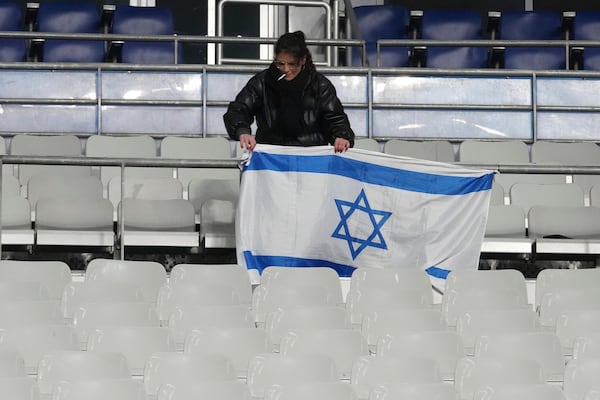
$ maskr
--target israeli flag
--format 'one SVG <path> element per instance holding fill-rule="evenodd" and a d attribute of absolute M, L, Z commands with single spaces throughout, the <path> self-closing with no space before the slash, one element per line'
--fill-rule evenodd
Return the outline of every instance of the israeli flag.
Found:
<path fill-rule="evenodd" d="M 435 278 L 444 278 L 452 270 L 462 268 L 477 269 L 486 223 L 494 171 L 469 169 L 455 165 L 397 156 L 357 149 L 338 154 L 329 146 L 307 147 L 290 147 L 257 145 L 244 167 L 236 223 L 236 234 L 238 263 L 260 273 L 266 266 L 288 266 L 292 267 L 331 266 L 343 277 L 351 276 L 355 268 L 365 267 L 394 268 L 422 268 Z"/>

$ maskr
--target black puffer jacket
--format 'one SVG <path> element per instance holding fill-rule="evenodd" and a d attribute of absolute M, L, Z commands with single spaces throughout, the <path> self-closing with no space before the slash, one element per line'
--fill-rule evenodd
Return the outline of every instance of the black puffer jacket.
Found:
<path fill-rule="evenodd" d="M 336 94 L 333 84 L 313 67 L 309 67 L 300 73 L 308 75 L 303 78 L 306 82 L 302 92 L 303 117 L 301 123 L 301 132 L 293 136 L 282 134 L 281 129 L 281 116 L 290 112 L 282 112 L 282 107 L 288 107 L 282 100 L 280 82 L 276 80 L 281 74 L 273 64 L 267 69 L 262 71 L 253 76 L 237 96 L 235 100 L 229 104 L 227 112 L 223 116 L 226 129 L 232 139 L 239 140 L 240 134 L 251 133 L 250 127 L 255 117 L 257 123 L 256 142 L 267 144 L 307 146 L 331 144 L 339 137 L 350 141 L 352 147 L 354 143 L 354 135 L 342 105 Z"/>

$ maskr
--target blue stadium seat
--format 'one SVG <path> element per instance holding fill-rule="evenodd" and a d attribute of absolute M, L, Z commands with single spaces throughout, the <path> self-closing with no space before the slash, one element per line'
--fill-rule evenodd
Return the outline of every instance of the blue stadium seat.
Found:
<path fill-rule="evenodd" d="M 170 9 L 165 7 L 146 7 L 118 6 L 115 10 L 112 22 L 112 33 L 119 34 L 156 35 L 170 35 L 174 33 L 174 22 L 172 13 Z"/>
<path fill-rule="evenodd" d="M 171 64 L 175 63 L 174 47 L 174 43 L 168 42 L 142 42 L 128 41 L 123 44 L 121 52 L 121 62 L 125 63 L 146 64 Z M 182 63 L 182 48 L 181 44 L 178 44 L 177 51 L 177 64 Z"/>
<path fill-rule="evenodd" d="M 600 40 L 600 11 L 578 11 L 575 16 L 573 23 L 573 40 Z M 583 62 L 582 69 L 593 70 L 600 70 L 600 48 L 594 47 L 585 47 L 583 50 Z"/>
<path fill-rule="evenodd" d="M 562 17 L 558 11 L 508 11 L 502 12 L 500 19 L 499 33 L 502 40 L 559 40 L 563 39 L 562 24 Z"/>
<path fill-rule="evenodd" d="M 483 39 L 482 28 L 482 20 L 479 12 L 472 10 L 429 10 L 424 12 L 421 23 L 421 38 L 429 40 L 478 40 Z M 445 47 L 431 46 L 427 48 L 426 66 L 434 68 L 484 68 L 488 66 L 488 50 L 484 47 Z"/>
<path fill-rule="evenodd" d="M 104 42 L 100 41 L 72 40 L 66 40 L 54 39 L 52 40 L 46 40 L 44 44 L 43 57 L 43 62 L 73 62 L 77 63 L 84 62 L 103 62 L 105 58 L 105 47 Z"/>
<path fill-rule="evenodd" d="M 175 30 L 173 15 L 170 9 L 166 7 L 146 7 L 118 6 L 114 13 L 112 23 L 112 33 L 117 34 L 146 35 L 173 35 Z M 129 41 L 123 44 L 121 51 L 121 62 L 128 63 L 151 64 L 171 64 L 175 63 L 174 51 L 174 44 L 170 42 L 135 42 Z M 178 53 L 177 64 L 182 61 L 182 51 L 181 46 L 178 46 Z"/>
<path fill-rule="evenodd" d="M 0 1 L 0 31 L 18 31 L 22 30 L 22 5 L 13 1 Z M 26 61 L 26 44 L 25 40 L 19 39 L 0 39 L 0 62 L 7 62 Z"/>
<path fill-rule="evenodd" d="M 48 2 L 40 4 L 38 15 L 38 31 L 43 32 L 76 33 L 100 33 L 100 12 L 96 4 L 85 2 Z M 44 62 L 104 62 L 105 46 L 104 41 L 94 41 L 70 39 L 52 39 L 44 41 L 42 58 Z"/>
<path fill-rule="evenodd" d="M 43 32 L 82 33 L 98 33 L 100 28 L 100 12 L 95 3 L 81 2 L 42 2 L 39 7 L 38 16 L 38 31 Z"/>
<path fill-rule="evenodd" d="M 564 48 L 560 47 L 507 47 L 504 51 L 504 68 L 509 69 L 531 69 L 535 70 L 548 69 L 558 70 L 557 69 L 566 69 L 566 53 Z"/>
<path fill-rule="evenodd" d="M 506 11 L 501 14 L 499 28 L 500 39 L 505 40 L 559 40 L 564 39 L 561 14 L 556 11 L 541 10 L 537 11 Z M 506 47 L 504 54 L 504 68 L 531 69 L 566 69 L 566 55 L 564 47 L 522 47 L 514 48 Z"/>
<path fill-rule="evenodd" d="M 22 30 L 22 8 L 21 4 L 14 1 L 0 1 L 0 30 L 5 31 L 17 31 Z"/>
<path fill-rule="evenodd" d="M 409 23 L 410 19 L 408 9 L 399 5 L 378 5 L 374 6 L 360 6 L 353 9 L 356 16 L 359 30 L 362 37 L 366 42 L 366 48 L 368 60 L 370 66 L 377 66 L 376 41 L 380 39 L 410 39 Z M 395 47 L 387 46 L 380 49 L 380 66 L 385 67 L 398 67 L 407 66 L 409 62 L 410 49 L 407 47 Z M 357 66 L 362 65 L 361 54 L 359 48 L 354 48 L 352 54 L 352 65 Z"/>
<path fill-rule="evenodd" d="M 0 39 L 0 62 L 15 62 L 26 61 L 27 57 L 27 48 L 26 41 L 21 39 Z"/>

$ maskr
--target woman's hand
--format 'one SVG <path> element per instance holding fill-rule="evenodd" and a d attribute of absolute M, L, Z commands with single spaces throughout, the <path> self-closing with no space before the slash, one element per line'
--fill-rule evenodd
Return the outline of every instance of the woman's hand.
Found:
<path fill-rule="evenodd" d="M 240 148 L 250 151 L 253 151 L 256 145 L 256 141 L 254 137 L 250 134 L 243 134 L 239 136 Z"/>
<path fill-rule="evenodd" d="M 334 144 L 334 149 L 336 153 L 339 153 L 347 151 L 350 147 L 350 142 L 347 140 L 339 137 L 335 139 Z"/>

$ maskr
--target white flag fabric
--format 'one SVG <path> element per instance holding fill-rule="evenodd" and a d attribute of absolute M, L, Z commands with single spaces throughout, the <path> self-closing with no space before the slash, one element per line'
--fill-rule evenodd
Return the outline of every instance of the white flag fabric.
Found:
<path fill-rule="evenodd" d="M 494 171 L 470 169 L 455 165 L 397 156 L 357 149 L 335 154 L 331 146 L 293 147 L 257 145 L 244 167 L 236 222 L 237 262 L 261 273 L 266 266 L 287 266 L 294 267 L 327 266 L 334 268 L 340 276 L 351 276 L 353 269 L 365 266 L 385 268 L 420 268 L 437 278 L 443 278 L 453 269 L 477 269 L 486 223 Z"/>

